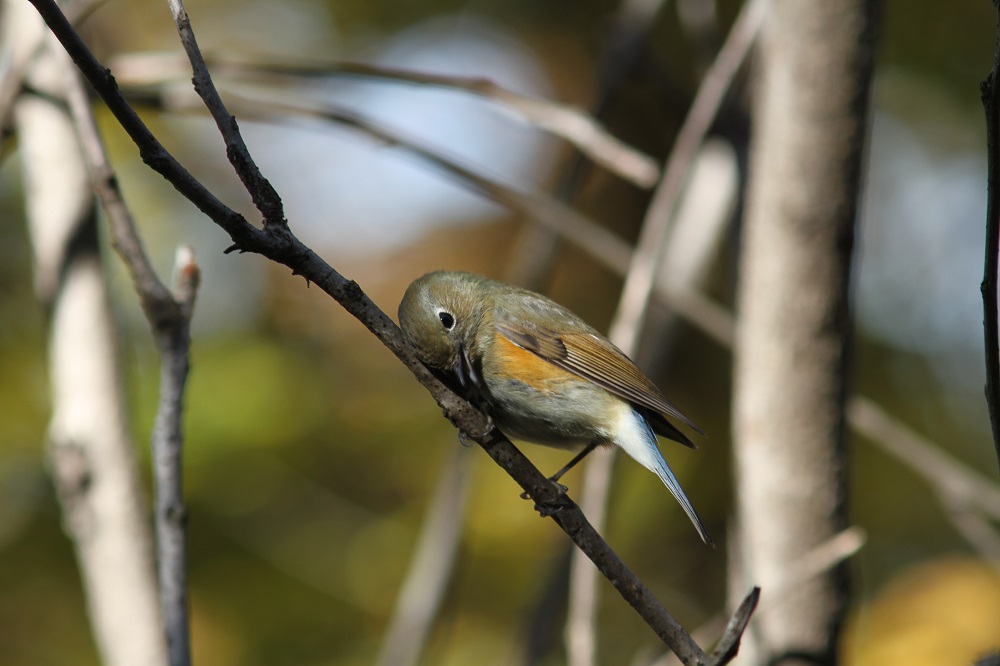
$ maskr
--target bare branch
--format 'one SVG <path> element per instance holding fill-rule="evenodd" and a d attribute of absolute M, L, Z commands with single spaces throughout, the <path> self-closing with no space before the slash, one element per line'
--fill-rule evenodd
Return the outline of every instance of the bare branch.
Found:
<path fill-rule="evenodd" d="M 708 660 L 704 653 L 603 540 L 572 500 L 556 488 L 500 433 L 491 427 L 484 416 L 441 384 L 409 351 L 398 328 L 367 296 L 354 282 L 345 279 L 296 238 L 285 225 L 271 223 L 261 232 L 251 227 L 210 195 L 205 195 L 203 187 L 189 182 L 190 177 L 152 136 L 122 98 L 111 78 L 100 67 L 51 0 L 31 0 L 115 115 L 140 147 L 140 154 L 163 151 L 151 165 L 190 198 L 233 238 L 236 249 L 258 253 L 290 268 L 325 291 L 374 333 L 414 374 L 433 396 L 449 419 L 463 432 L 476 441 L 534 500 L 540 511 L 554 520 L 587 555 L 658 636 L 688 664 L 705 664 Z"/>
<path fill-rule="evenodd" d="M 754 587 L 751 591 L 737 607 L 716 647 L 711 654 L 712 664 L 725 664 L 732 660 L 737 654 L 741 640 L 747 625 L 758 603 L 760 595 L 760 588 Z"/>
<path fill-rule="evenodd" d="M 661 181 L 646 212 L 637 246 L 631 257 L 622 292 L 609 332 L 609 339 L 628 355 L 635 356 L 666 247 L 671 220 L 699 148 L 737 72 L 755 39 L 763 16 L 764 0 L 750 0 L 742 9 L 717 57 L 706 74 L 676 138 Z M 566 631 L 572 636 L 570 658 L 573 666 L 589 666 L 594 663 L 594 627 L 596 623 L 596 581 L 592 573 L 581 571 L 579 558 L 575 555 L 571 560 L 570 611 Z M 590 515 L 603 519 L 615 451 L 609 451 L 589 460 L 585 473 L 582 503 Z M 574 645 L 579 646 L 579 656 L 572 651 Z M 597 521 L 598 528 L 603 527 L 603 521 Z"/>
<path fill-rule="evenodd" d="M 661 10 L 667 4 L 666 0 L 623 0 L 618 6 L 610 27 L 597 69 L 597 87 L 588 106 L 599 121 L 607 115 L 614 99 L 641 57 L 650 30 Z M 563 237 L 552 228 L 529 226 L 522 230 L 511 254 L 507 272 L 510 282 L 537 290 L 549 274 Z M 554 189 L 555 196 L 561 203 L 571 203 L 590 170 L 590 164 L 583 154 L 575 153 L 570 159 Z"/>
<path fill-rule="evenodd" d="M 174 297 L 160 280 L 151 266 L 132 218 L 124 202 L 93 117 L 85 89 L 77 71 L 67 63 L 68 101 L 85 157 L 92 184 L 108 216 L 112 244 L 129 271 L 161 353 L 161 381 L 159 402 L 152 437 L 156 502 L 157 564 L 168 660 L 171 666 L 188 666 L 191 662 L 187 594 L 186 541 L 181 481 L 181 455 L 183 440 L 181 416 L 189 362 L 189 329 L 198 279 L 198 271 L 190 248 L 181 248 L 177 255 Z"/>
<path fill-rule="evenodd" d="M 380 141 L 407 151 L 422 159 L 463 185 L 514 211 L 526 216 L 572 239 L 584 251 L 623 271 L 628 264 L 630 251 L 626 243 L 610 231 L 553 198 L 539 192 L 523 191 L 489 177 L 437 148 L 428 145 L 357 113 L 332 104 L 306 100 L 272 100 L 230 92 L 227 96 L 231 107 L 245 117 L 274 122 L 286 122 L 289 114 L 328 120 L 352 127 Z M 162 91 L 155 101 L 168 111 L 199 111 L 192 94 L 185 90 Z M 141 97 L 146 102 L 151 101 L 147 90 Z"/>
<path fill-rule="evenodd" d="M 263 218 L 265 228 L 271 224 L 286 226 L 280 198 L 270 183 L 261 173 L 249 152 L 241 135 L 235 117 L 230 114 L 219 95 L 200 50 L 182 0 L 168 0 L 181 42 L 190 61 L 194 75 L 194 89 L 202 99 L 214 119 L 226 145 L 226 155 Z"/>
<path fill-rule="evenodd" d="M 756 38 L 768 0 L 748 0 L 741 10 L 715 60 L 703 79 L 690 109 L 677 135 L 661 181 L 647 210 L 642 229 L 625 283 L 615 323 L 609 334 L 614 339 L 616 326 L 627 330 L 642 330 L 649 300 L 663 256 L 664 244 L 658 240 L 664 237 L 697 150 L 717 113 L 734 78 Z"/>
<path fill-rule="evenodd" d="M 48 0 L 29 0 L 69 54 L 77 66 L 139 149 L 140 156 L 147 165 L 166 179 L 183 195 L 220 226 L 234 239 L 258 235 L 258 231 L 249 225 L 243 217 L 226 206 L 186 170 L 173 157 L 152 134 L 121 95 L 112 74 L 100 64 L 76 32 L 57 4 Z"/>
<path fill-rule="evenodd" d="M 625 275 L 631 250 L 626 242 L 599 226 L 593 221 L 541 194 L 522 192 L 492 180 L 466 165 L 461 164 L 441 152 L 354 113 L 331 105 L 299 101 L 276 102 L 230 93 L 230 105 L 242 115 L 267 121 L 282 113 L 306 114 L 338 121 L 355 127 L 382 141 L 409 150 L 497 201 L 558 231 L 570 241 L 615 272 Z M 656 295 L 724 347 L 731 348 L 733 337 L 733 321 L 730 312 L 695 290 L 668 285 L 662 277 L 656 286 Z M 863 424 L 854 407 L 859 401 L 880 410 L 872 401 L 859 396 L 849 406 L 849 416 L 853 427 L 867 433 L 892 453 L 893 436 L 872 434 L 872 423 Z M 161 101 L 164 108 L 175 111 L 192 111 L 194 97 L 180 90 L 163 95 Z M 901 461 L 918 466 L 921 456 L 903 452 L 898 454 Z M 922 466 L 921 474 L 933 482 L 932 468 L 946 469 L 935 461 L 930 467 Z M 923 440 L 937 452 L 940 448 Z"/>
<path fill-rule="evenodd" d="M 849 402 L 847 412 L 851 425 L 859 432 L 878 444 L 884 450 L 924 478 L 941 496 L 946 506 L 956 509 L 977 509 L 996 520 L 1000 520 L 1000 487 L 990 479 L 957 461 L 939 446 L 931 442 L 891 416 L 873 401 L 859 395 Z"/>
<path fill-rule="evenodd" d="M 466 506 L 473 459 L 464 445 L 453 448 L 427 510 L 422 531 L 380 651 L 377 663 L 383 666 L 407 666 L 418 664 L 432 624 L 449 580 L 460 537 L 463 514 Z"/>
<path fill-rule="evenodd" d="M 161 308 L 169 308 L 172 299 L 168 290 L 155 274 L 121 194 L 116 177 L 111 167 L 92 113 L 87 93 L 77 71 L 71 68 L 67 71 L 68 101 L 87 163 L 92 186 L 107 215 L 111 229 L 111 240 L 113 248 L 118 252 L 131 276 L 144 309 L 153 322 L 173 313 L 159 313 Z"/>
<path fill-rule="evenodd" d="M 171 324 L 151 322 L 161 355 L 160 398 L 152 435 L 153 462 L 156 493 L 156 526 L 158 553 L 158 570 L 170 662 L 171 666 L 189 666 L 191 662 L 187 593 L 186 544 L 186 516 L 182 491 L 182 463 L 183 441 L 182 416 L 186 382 L 189 371 L 190 323 L 199 274 L 192 250 L 184 245 L 177 251 L 174 270 L 174 291 L 178 316 Z"/>
<path fill-rule="evenodd" d="M 1000 535 L 992 524 L 977 512 L 961 506 L 954 507 L 945 505 L 948 517 L 955 528 L 975 550 L 987 561 L 1000 571 Z"/>
<path fill-rule="evenodd" d="M 1000 89 L 997 78 L 1000 74 L 1000 7 L 997 7 L 998 13 L 997 38 L 992 69 L 981 85 L 981 95 L 986 117 L 987 164 L 987 214 L 985 248 L 984 275 L 981 286 L 984 310 L 984 333 L 986 376 L 986 397 L 997 458 L 1000 465 L 1000 323 L 998 319 L 998 255 L 1000 251 Z"/>
<path fill-rule="evenodd" d="M 598 591 L 596 575 L 593 568 L 587 565 L 577 551 L 570 554 L 568 606 L 565 630 L 567 661 L 570 666 L 592 666 L 597 663 L 597 615 Z M 612 467 L 617 454 L 616 449 L 597 449 L 590 454 L 584 470 L 581 494 L 581 506 L 599 530 L 604 528 L 607 511 L 607 498 L 610 488 Z"/>
<path fill-rule="evenodd" d="M 268 80 L 281 84 L 299 84 L 308 79 L 353 76 L 386 80 L 394 82 L 459 90 L 494 102 L 501 108 L 526 122 L 569 142 L 600 165 L 640 187 L 650 188 L 660 179 L 659 167 L 652 158 L 611 135 L 598 121 L 578 108 L 515 92 L 488 79 L 435 74 L 362 63 L 303 61 L 273 57 L 259 58 L 243 55 L 215 53 L 206 55 L 205 60 L 217 76 L 257 83 Z M 173 53 L 121 54 L 109 63 L 123 85 L 147 85 L 178 76 L 178 60 Z"/>

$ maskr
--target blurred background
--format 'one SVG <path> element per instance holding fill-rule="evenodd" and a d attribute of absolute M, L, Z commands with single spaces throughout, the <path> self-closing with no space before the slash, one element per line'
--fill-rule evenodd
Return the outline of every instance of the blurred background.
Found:
<path fill-rule="evenodd" d="M 158 270 L 168 276 L 176 245 L 193 244 L 203 276 L 194 322 L 193 368 L 187 400 L 185 467 L 195 664 L 373 664 L 430 498 L 459 438 L 426 392 L 382 345 L 323 293 L 255 255 L 223 255 L 229 239 L 141 163 L 132 145 L 105 112 L 98 113 L 120 180 Z M 978 83 L 992 64 L 996 18 L 991 3 L 884 2 L 884 26 L 876 74 L 870 162 L 857 262 L 854 387 L 957 458 L 995 479 L 997 469 L 983 396 L 981 281 L 986 192 L 985 143 Z M 665 2 L 633 67 L 609 75 L 605 63 L 620 5 L 614 2 L 292 0 L 281 3 L 194 0 L 187 5 L 201 46 L 208 51 L 371 63 L 444 74 L 485 77 L 516 91 L 586 108 L 603 95 L 610 75 L 618 83 L 599 111 L 609 131 L 662 162 L 704 72 L 740 7 L 736 0 Z M 240 121 L 250 149 L 283 199 L 294 232 L 392 315 L 408 282 L 431 269 L 466 269 L 505 279 L 522 257 L 527 220 L 487 201 L 406 151 L 344 127 L 312 120 L 269 124 Z M 97 664 L 77 572 L 42 456 L 49 408 L 44 310 L 35 300 L 17 153 L 7 146 L 0 185 L 0 664 Z M 996 564 L 980 559 L 953 526 L 927 481 L 868 441 L 852 435 L 852 517 L 869 538 L 851 565 L 857 592 L 845 646 L 845 664 L 963 664 L 1000 640 L 1000 583 Z M 546 604 L 563 585 L 568 539 L 518 497 L 519 488 L 478 449 L 472 447 L 471 487 L 456 568 L 423 660 L 428 664 L 520 664 L 530 636 L 539 636 L 543 664 L 562 664 L 561 609 Z M 517 188 L 547 192 L 557 188 L 575 159 L 571 148 L 483 100 L 451 90 L 342 76 L 313 79 L 304 95 L 353 110 Z M 617 466 L 605 537 L 685 627 L 695 627 L 715 617 L 724 606 L 726 551 L 706 549 L 657 479 L 629 461 Z M 696 454 L 663 442 L 663 450 L 717 540 L 724 544 L 731 499 L 729 457 L 730 355 L 726 349 L 683 321 L 664 334 L 653 319 L 641 357 L 667 395 L 707 433 Z M 134 437 L 148 478 L 148 440 L 157 399 L 158 357 L 134 292 L 117 258 L 108 253 Z M 201 116 L 146 110 L 142 116 L 172 152 L 227 203 L 258 219 L 229 168 L 215 127 Z M 616 305 L 622 279 L 570 244 L 561 244 L 536 287 L 605 330 Z M 103 60 L 129 52 L 178 49 L 167 6 L 110 0 L 85 21 L 84 34 Z M 571 204 L 632 243 L 651 194 L 597 168 L 584 172 Z M 603 582 L 601 663 L 626 664 L 655 653 L 656 637 Z M 728 308 L 732 302 L 739 207 L 736 202 L 704 283 L 705 293 Z M 712 131 L 742 165 L 748 133 L 742 81 Z M 522 450 L 547 473 L 566 463 L 566 454 L 525 444 Z M 581 480 L 577 470 L 566 477 L 572 495 Z"/>

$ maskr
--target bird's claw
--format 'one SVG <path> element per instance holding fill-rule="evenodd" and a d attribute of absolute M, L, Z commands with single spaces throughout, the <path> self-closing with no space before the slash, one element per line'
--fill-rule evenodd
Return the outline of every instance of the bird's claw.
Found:
<path fill-rule="evenodd" d="M 541 505 L 536 503 L 534 507 L 541 517 L 548 517 L 556 514 L 563 510 L 565 507 L 560 504 L 551 504 Z"/>
<path fill-rule="evenodd" d="M 470 437 L 470 435 L 459 429 L 458 434 L 461 445 L 467 448 L 474 446 L 476 442 Z M 487 424 L 485 429 L 477 437 L 481 438 L 486 436 L 493 432 L 496 429 L 492 417 L 487 416 Z"/>
<path fill-rule="evenodd" d="M 558 497 L 565 495 L 568 491 L 568 487 L 555 481 L 554 479 L 550 478 L 547 480 L 550 481 L 555 490 Z M 527 491 L 524 491 L 520 494 L 520 498 L 524 500 L 530 499 L 529 493 Z"/>

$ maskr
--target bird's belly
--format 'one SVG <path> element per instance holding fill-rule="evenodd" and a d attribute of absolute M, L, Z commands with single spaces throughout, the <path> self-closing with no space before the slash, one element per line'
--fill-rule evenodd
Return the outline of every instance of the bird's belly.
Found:
<path fill-rule="evenodd" d="M 554 447 L 571 448 L 597 441 L 607 441 L 610 437 L 609 430 L 601 424 L 612 421 L 611 412 L 617 411 L 615 403 L 621 402 L 599 387 L 583 382 L 567 373 L 567 378 L 550 379 L 545 387 L 537 387 L 517 379 L 500 379 L 486 375 L 484 379 L 489 393 L 487 411 L 499 429 L 511 437 Z"/>

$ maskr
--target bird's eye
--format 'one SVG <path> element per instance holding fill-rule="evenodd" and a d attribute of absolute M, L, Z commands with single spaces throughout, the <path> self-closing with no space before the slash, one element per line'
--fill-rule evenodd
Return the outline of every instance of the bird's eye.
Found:
<path fill-rule="evenodd" d="M 438 312 L 439 319 L 446 330 L 452 330 L 455 324 L 455 320 L 453 315 L 445 311 Z"/>

